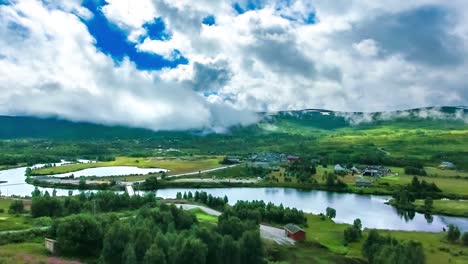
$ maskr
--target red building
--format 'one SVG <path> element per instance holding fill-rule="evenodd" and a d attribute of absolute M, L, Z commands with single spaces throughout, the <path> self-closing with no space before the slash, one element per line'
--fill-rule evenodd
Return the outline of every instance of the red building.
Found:
<path fill-rule="evenodd" d="M 284 226 L 284 228 L 286 236 L 296 241 L 304 241 L 306 238 L 306 233 L 304 230 L 297 226 L 293 224 L 288 224 Z"/>

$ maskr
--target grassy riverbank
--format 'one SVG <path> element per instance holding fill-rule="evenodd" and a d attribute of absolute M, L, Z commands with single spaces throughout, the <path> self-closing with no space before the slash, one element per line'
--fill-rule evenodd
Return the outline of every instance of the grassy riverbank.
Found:
<path fill-rule="evenodd" d="M 169 175 L 172 174 L 186 173 L 220 167 L 219 161 L 222 159 L 218 156 L 191 156 L 189 157 L 159 158 L 155 157 L 138 158 L 130 157 L 117 157 L 114 161 L 90 163 L 80 163 L 53 167 L 43 168 L 31 171 L 33 176 L 57 174 L 66 173 L 70 173 L 84 169 L 101 167 L 120 166 L 133 166 L 141 168 L 161 168 L 170 170 Z"/>
<path fill-rule="evenodd" d="M 468 217 L 468 200 L 434 200 L 432 208 L 430 213 L 437 214 L 442 214 L 446 215 L 457 216 Z M 414 203 L 416 211 L 425 212 L 424 205 L 424 200 L 416 200 Z"/>
<path fill-rule="evenodd" d="M 307 225 L 306 229 L 307 235 L 307 241 L 319 243 L 326 247 L 335 254 L 345 256 L 352 258 L 359 258 L 363 259 L 362 252 L 363 243 L 368 234 L 369 230 L 364 230 L 363 235 L 359 242 L 350 243 L 346 245 L 343 234 L 344 230 L 351 225 L 345 224 L 338 224 L 328 219 L 322 220 L 320 216 L 307 214 Z M 446 239 L 446 233 L 413 232 L 381 230 L 380 233 L 392 236 L 400 240 L 414 240 L 422 243 L 426 257 L 426 263 L 431 264 L 456 263 L 468 263 L 468 247 L 461 245 L 461 243 L 449 243 Z"/>

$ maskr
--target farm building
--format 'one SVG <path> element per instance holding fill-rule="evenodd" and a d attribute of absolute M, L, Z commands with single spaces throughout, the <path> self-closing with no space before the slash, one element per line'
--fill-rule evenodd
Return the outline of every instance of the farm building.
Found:
<path fill-rule="evenodd" d="M 385 167 L 381 166 L 367 166 L 363 171 L 363 176 L 379 177 L 389 175 L 387 174 L 391 174 L 391 170 Z"/>
<path fill-rule="evenodd" d="M 293 224 L 288 224 L 284 226 L 284 228 L 286 236 L 296 241 L 304 241 L 306 238 L 306 234 L 304 230 L 297 226 Z"/>
<path fill-rule="evenodd" d="M 444 169 L 455 169 L 455 165 L 453 163 L 444 161 L 445 162 L 442 162 L 439 166 L 439 168 Z"/>
<path fill-rule="evenodd" d="M 56 252 L 56 240 L 51 239 L 47 238 L 45 238 L 45 246 L 47 250 L 48 251 L 52 254 L 55 254 Z"/>
<path fill-rule="evenodd" d="M 336 164 L 334 168 L 335 173 L 347 173 L 348 171 L 347 169 L 339 164 Z"/>

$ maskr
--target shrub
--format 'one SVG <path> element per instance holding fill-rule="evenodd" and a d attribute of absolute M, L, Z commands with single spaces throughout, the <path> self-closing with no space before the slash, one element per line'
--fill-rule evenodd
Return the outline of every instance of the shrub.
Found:
<path fill-rule="evenodd" d="M 449 224 L 449 230 L 448 228 L 447 239 L 451 242 L 453 242 L 457 241 L 460 237 L 460 231 L 458 227 L 452 224 Z"/>
<path fill-rule="evenodd" d="M 24 212 L 24 205 L 22 200 L 15 200 L 10 204 L 9 209 L 9 211 L 7 211 L 11 214 L 20 214 Z"/>
<path fill-rule="evenodd" d="M 464 232 L 462 236 L 462 241 L 463 245 L 468 246 L 468 232 Z"/>

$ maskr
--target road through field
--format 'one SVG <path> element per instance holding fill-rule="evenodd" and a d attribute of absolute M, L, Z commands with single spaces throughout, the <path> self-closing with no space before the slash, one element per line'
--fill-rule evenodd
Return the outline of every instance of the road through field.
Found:
<path fill-rule="evenodd" d="M 290 245 L 294 244 L 294 240 L 291 239 L 286 236 L 284 230 L 279 228 L 274 227 L 262 224 L 260 224 L 260 234 L 263 239 L 271 240 L 275 242 L 280 245 Z M 190 204 L 174 204 L 179 207 L 185 210 L 191 210 L 197 208 L 208 214 L 215 216 L 220 216 L 221 212 L 212 209 L 205 206 Z"/>

